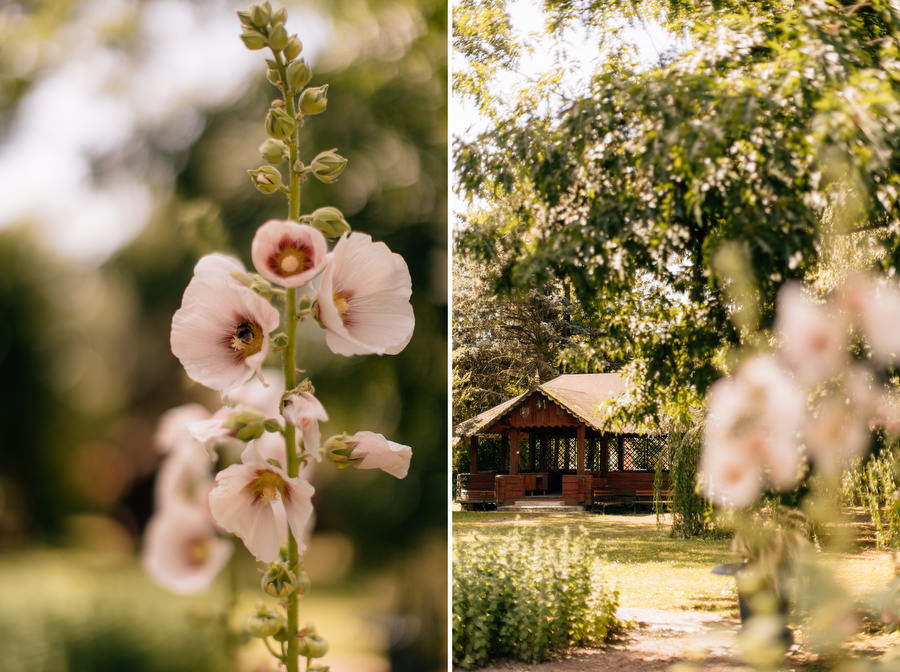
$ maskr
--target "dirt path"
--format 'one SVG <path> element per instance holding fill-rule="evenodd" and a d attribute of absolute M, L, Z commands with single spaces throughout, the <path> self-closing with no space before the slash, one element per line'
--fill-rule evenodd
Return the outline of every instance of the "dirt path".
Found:
<path fill-rule="evenodd" d="M 622 637 L 603 649 L 577 649 L 565 658 L 537 665 L 514 662 L 503 662 L 487 668 L 482 668 L 481 672 L 662 672 L 677 662 L 705 660 L 702 669 L 711 672 L 750 672 L 751 668 L 730 662 L 736 652 L 735 637 L 739 623 L 716 614 L 688 611 L 630 608 L 620 608 L 618 614 L 620 618 L 631 623 Z"/>
<path fill-rule="evenodd" d="M 668 672 L 675 663 L 695 663 L 697 672 L 754 672 L 753 668 L 740 662 L 737 636 L 740 621 L 712 613 L 623 607 L 618 610 L 619 617 L 630 623 L 622 636 L 604 648 L 576 649 L 564 658 L 534 665 L 511 661 L 504 661 L 482 669 L 477 672 Z M 898 643 L 897 634 L 872 636 L 860 636 L 850 643 L 849 647 L 857 656 L 876 658 Z M 784 662 L 784 670 L 802 672 L 813 668 L 814 659 L 803 647 L 794 644 Z"/>

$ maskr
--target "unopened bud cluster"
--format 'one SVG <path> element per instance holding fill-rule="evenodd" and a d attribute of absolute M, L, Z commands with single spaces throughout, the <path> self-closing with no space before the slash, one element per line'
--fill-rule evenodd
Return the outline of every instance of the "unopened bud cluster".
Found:
<path fill-rule="evenodd" d="M 286 179 L 275 166 L 287 160 L 292 160 L 291 171 L 302 178 L 310 174 L 324 183 L 333 183 L 344 170 L 347 160 L 333 149 L 318 154 L 307 167 L 296 156 L 296 134 L 305 117 L 320 114 L 327 109 L 328 84 L 306 88 L 314 74 L 304 58 L 299 58 L 303 48 L 297 36 L 288 34 L 285 27 L 287 12 L 282 8 L 274 12 L 267 0 L 261 4 L 254 5 L 247 11 L 238 12 L 243 31 L 240 37 L 249 49 L 271 48 L 273 58 L 267 59 L 267 80 L 281 90 L 282 97 L 273 101 L 266 116 L 265 127 L 268 139 L 259 146 L 260 153 L 267 164 L 249 172 L 254 186 L 265 195 L 284 190 Z"/>

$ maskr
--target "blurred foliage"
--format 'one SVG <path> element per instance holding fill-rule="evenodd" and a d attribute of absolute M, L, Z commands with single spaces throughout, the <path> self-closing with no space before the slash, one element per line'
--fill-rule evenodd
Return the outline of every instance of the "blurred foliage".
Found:
<path fill-rule="evenodd" d="M 846 504 L 860 506 L 866 510 L 874 530 L 875 541 L 877 548 L 897 549 L 900 544 L 900 500 L 897 495 L 900 482 L 898 475 L 898 446 L 893 443 L 879 452 L 873 451 L 863 459 L 859 460 L 844 472 L 842 479 L 842 495 Z"/>
<path fill-rule="evenodd" d="M 558 278 L 570 283 L 585 311 L 603 316 L 604 336 L 593 345 L 608 359 L 629 361 L 624 372 L 639 383 L 630 415 L 646 423 L 667 415 L 690 425 L 690 412 L 725 367 L 724 351 L 741 343 L 743 333 L 772 326 L 775 294 L 785 281 L 818 273 L 829 238 L 855 232 L 866 237 L 861 246 L 881 249 L 862 256 L 892 272 L 900 256 L 898 189 L 900 156 L 900 12 L 886 0 L 866 2 L 634 2 L 623 0 L 548 0 L 548 32 L 557 35 L 575 24 L 602 38 L 625 23 L 657 22 L 689 46 L 683 51 L 665 50 L 653 64 L 642 63 L 628 43 L 610 45 L 590 82 L 572 98 L 547 85 L 493 100 L 494 120 L 483 134 L 455 141 L 454 156 L 460 191 L 471 205 L 460 239 L 460 251 L 486 264 L 500 264 L 492 282 L 495 293 L 538 286 Z M 760 308 L 742 328 L 731 321 L 742 309 L 730 287 L 731 268 L 716 268 L 717 254 L 729 249 L 730 264 L 751 270 L 745 294 Z M 454 30 L 468 31 L 479 22 L 456 20 L 467 14 L 508 12 L 504 0 L 463 0 L 454 11 Z M 454 35 L 454 45 L 471 64 L 483 61 L 486 50 L 472 45 L 473 35 Z M 502 71 L 516 45 L 498 51 L 492 65 Z"/>
<path fill-rule="evenodd" d="M 202 111 L 202 130 L 186 149 L 174 149 L 154 130 L 138 145 L 151 155 L 145 169 L 156 198 L 150 220 L 138 236 L 95 269 L 44 251 L 21 227 L 0 234 L 0 256 L 7 270 L 0 284 L 0 312 L 8 326 L 1 338 L 3 377 L 10 382 L 0 404 L 6 429 L 0 447 L 0 545 L 31 539 L 64 540 L 62 519 L 76 510 L 113 516 L 136 536 L 150 511 L 153 472 L 158 458 L 151 439 L 160 412 L 191 399 L 215 409 L 220 403 L 217 396 L 188 381 L 169 349 L 169 324 L 198 257 L 215 249 L 230 252 L 249 262 L 249 242 L 256 227 L 271 216 L 284 217 L 282 202 L 255 192 L 245 171 L 260 164 L 257 148 L 266 137 L 262 121 L 274 90 L 265 80 L 265 65 L 260 55 L 258 76 L 240 98 Z M 372 429 L 413 447 L 413 463 L 407 480 L 384 479 L 370 472 L 319 470 L 316 500 L 319 530 L 341 530 L 356 542 L 356 563 L 373 568 L 446 526 L 446 4 L 440 0 L 369 1 L 304 3 L 303 11 L 319 11 L 334 34 L 312 64 L 315 84 L 329 83 L 329 113 L 307 121 L 305 158 L 335 146 L 351 161 L 337 186 L 306 183 L 303 213 L 327 204 L 341 208 L 354 229 L 370 233 L 406 259 L 412 278 L 416 329 L 410 345 L 397 357 L 341 358 L 330 355 L 318 326 L 303 325 L 297 365 L 307 371 L 331 417 L 323 433 Z M 0 29 L 11 40 L 0 49 L 0 62 L 19 65 L 0 69 L 2 116 L 12 118 L 31 84 L 53 68 L 62 57 L 48 46 L 67 25 L 94 5 L 85 3 L 22 3 L 3 16 Z M 103 38 L 125 55 L 153 47 L 129 41 L 129 26 L 123 25 Z M 95 158 L 97 171 L 109 171 L 136 153 L 125 147 Z M 170 189 L 164 189 L 151 167 L 163 164 L 176 176 Z M 27 60 L 10 45 L 42 57 Z M 238 42 L 239 22 L 234 16 L 234 40 Z M 208 5 L 232 13 L 215 0 Z"/>

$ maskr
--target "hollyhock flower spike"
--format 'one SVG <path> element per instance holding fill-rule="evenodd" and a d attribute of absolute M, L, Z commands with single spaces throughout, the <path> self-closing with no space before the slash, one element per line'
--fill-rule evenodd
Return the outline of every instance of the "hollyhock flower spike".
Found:
<path fill-rule="evenodd" d="M 184 293 L 182 304 L 173 317 L 170 341 L 173 354 L 178 358 L 190 378 L 213 389 L 226 392 L 244 383 L 260 370 L 268 350 L 270 332 L 277 328 L 280 320 L 278 311 L 264 299 L 232 277 L 231 272 L 243 273 L 244 269 L 236 259 L 218 253 L 202 258 L 195 268 L 194 275 Z"/>
<path fill-rule="evenodd" d="M 207 513 L 203 510 L 190 507 L 174 507 L 155 514 L 148 523 L 145 534 L 142 561 L 146 570 L 155 581 L 173 592 L 186 594 L 200 592 L 208 588 L 214 578 L 229 560 L 233 551 L 232 543 L 217 536 Z"/>
<path fill-rule="evenodd" d="M 251 255 L 255 268 L 266 280 L 284 287 L 300 287 L 308 282 L 321 272 L 325 264 L 327 252 L 327 243 L 322 233 L 314 227 L 289 220 L 270 220 L 261 225 L 254 236 L 251 247 Z"/>
<path fill-rule="evenodd" d="M 250 443 L 241 455 L 242 463 L 229 466 L 216 476 L 216 484 L 209 496 L 210 508 L 214 519 L 222 528 L 240 537 L 249 551 L 261 562 L 272 562 L 278 557 L 281 535 L 275 508 L 279 504 L 284 506 L 287 523 L 297 540 L 302 539 L 313 510 L 311 499 L 315 489 L 303 479 L 289 477 L 284 470 L 271 464 L 261 457 L 254 446 Z"/>
<path fill-rule="evenodd" d="M 405 260 L 381 242 L 374 243 L 368 234 L 355 232 L 341 236 L 334 248 L 322 275 L 318 293 L 319 319 L 327 331 L 326 342 L 334 353 L 346 356 L 366 354 L 396 354 L 403 350 L 411 338 L 415 322 L 412 307 L 409 301 L 411 293 L 411 280 Z"/>
<path fill-rule="evenodd" d="M 303 393 L 288 395 L 283 402 L 283 415 L 286 420 L 301 430 L 305 452 L 315 456 L 317 461 L 321 459 L 320 450 L 321 435 L 318 424 L 328 420 L 327 412 L 319 400 L 311 392 L 301 392 Z"/>

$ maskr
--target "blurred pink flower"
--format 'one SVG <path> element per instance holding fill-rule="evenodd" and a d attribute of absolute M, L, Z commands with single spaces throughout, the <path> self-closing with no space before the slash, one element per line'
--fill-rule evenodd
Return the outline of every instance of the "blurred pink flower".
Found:
<path fill-rule="evenodd" d="M 411 282 L 406 263 L 401 256 L 392 252 L 383 242 L 373 243 L 369 235 L 355 232 L 341 236 L 331 253 L 320 283 L 318 293 L 319 318 L 326 329 L 326 341 L 330 349 L 337 354 L 348 356 L 362 354 L 396 354 L 403 350 L 411 338 L 415 321 L 410 301 Z"/>
<path fill-rule="evenodd" d="M 780 289 L 777 299 L 777 313 L 774 327 L 781 340 L 781 353 L 803 384 L 814 384 L 831 379 L 839 373 L 848 361 L 849 326 L 840 314 L 823 304 L 813 303 L 804 293 L 799 282 L 788 282 Z"/>
<path fill-rule="evenodd" d="M 227 406 L 221 408 L 208 418 L 191 423 L 188 428 L 193 439 L 203 446 L 212 460 L 218 459 L 217 447 L 224 446 L 232 448 L 243 445 L 243 442 L 233 437 L 233 430 L 226 428 L 224 423 L 231 417 L 235 409 Z"/>
<path fill-rule="evenodd" d="M 314 490 L 310 484 L 301 478 L 290 478 L 281 468 L 273 466 L 262 457 L 254 446 L 250 443 L 241 455 L 242 464 L 231 465 L 216 475 L 216 484 L 208 497 L 213 517 L 222 528 L 240 537 L 250 552 L 261 562 L 271 562 L 277 558 L 283 533 L 276 512 L 278 506 L 283 505 L 287 523 L 299 543 L 302 539 L 313 511 L 311 500 Z"/>
<path fill-rule="evenodd" d="M 209 456 L 198 442 L 191 442 L 168 455 L 159 468 L 154 485 L 154 498 L 156 510 L 161 511 L 173 507 L 207 508 L 207 497 L 213 483 L 212 470 L 212 463 Z"/>
<path fill-rule="evenodd" d="M 196 593 L 207 589 L 215 577 L 228 561 L 233 551 L 232 544 L 227 540 L 217 537 L 207 513 L 192 507 L 178 506 L 159 511 L 150 519 L 145 530 L 142 562 L 146 570 L 157 583 L 176 593 Z"/>
<path fill-rule="evenodd" d="M 874 360 L 881 365 L 887 365 L 897 360 L 900 355 L 900 331 L 897 327 L 900 322 L 900 290 L 895 281 L 880 280 L 868 274 L 859 274 L 849 279 L 845 284 L 840 294 L 840 302 L 848 311 L 870 346 Z"/>
<path fill-rule="evenodd" d="M 194 275 L 184 292 L 182 304 L 173 317 L 170 342 L 173 354 L 180 360 L 190 378 L 204 385 L 226 393 L 245 382 L 260 369 L 268 351 L 269 335 L 279 324 L 279 313 L 270 303 L 231 276 L 232 272 L 244 273 L 244 268 L 236 259 L 218 253 L 202 257 L 195 268 Z"/>
<path fill-rule="evenodd" d="M 743 508 L 752 504 L 767 484 L 785 492 L 796 486 L 802 474 L 803 459 L 798 447 L 798 434 L 806 412 L 806 396 L 790 375 L 780 367 L 776 359 L 769 355 L 758 355 L 746 361 L 735 376 L 715 382 L 707 397 L 707 416 L 703 437 L 703 452 L 698 470 L 704 495 L 719 505 Z"/>
<path fill-rule="evenodd" d="M 380 469 L 399 479 L 405 478 L 408 472 L 411 456 L 411 447 L 387 440 L 383 435 L 368 431 L 360 431 L 353 435 L 346 437 L 345 442 L 354 448 L 349 457 L 354 467 L 361 469 Z"/>
<path fill-rule="evenodd" d="M 266 418 L 280 418 L 280 406 L 281 398 L 284 392 L 282 370 L 270 367 L 262 369 L 259 377 L 252 378 L 240 386 L 231 390 L 222 397 L 227 405 L 237 408 L 247 407 L 255 409 L 262 413 Z"/>
<path fill-rule="evenodd" d="M 194 440 L 189 428 L 192 423 L 207 420 L 210 416 L 210 412 L 203 406 L 197 403 L 188 403 L 169 409 L 160 417 L 154 437 L 154 442 L 160 452 L 168 453 L 185 444 L 192 444 Z"/>
<path fill-rule="evenodd" d="M 830 479 L 837 478 L 844 467 L 855 457 L 863 455 L 869 447 L 870 438 L 869 417 L 863 413 L 861 408 L 854 404 L 842 393 L 833 393 L 821 400 L 807 422 L 803 432 L 803 438 L 808 453 L 816 468 Z"/>
<path fill-rule="evenodd" d="M 269 220 L 256 230 L 251 247 L 251 257 L 256 270 L 267 280 L 280 286 L 296 288 L 302 286 L 321 272 L 325 263 L 327 252 L 327 241 L 319 230 L 309 225 L 289 220 Z"/>
<path fill-rule="evenodd" d="M 308 392 L 289 395 L 284 399 L 282 414 L 287 421 L 300 429 L 302 435 L 304 449 L 317 460 L 321 460 L 320 450 L 321 436 L 318 423 L 328 421 L 328 415 L 324 407 L 314 395 Z"/>

